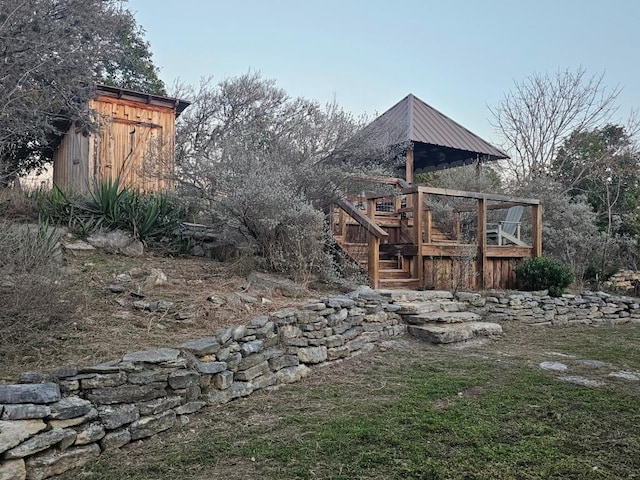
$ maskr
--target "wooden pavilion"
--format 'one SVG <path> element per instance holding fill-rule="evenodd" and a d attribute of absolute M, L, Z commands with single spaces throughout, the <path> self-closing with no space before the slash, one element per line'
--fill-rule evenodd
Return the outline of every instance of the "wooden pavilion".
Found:
<path fill-rule="evenodd" d="M 515 288 L 515 267 L 528 258 L 542 255 L 542 208 L 539 200 L 484 193 L 452 190 L 413 185 L 414 173 L 423 172 L 508 158 L 503 152 L 412 95 L 410 94 L 366 127 L 377 136 L 387 138 L 388 145 L 411 144 L 405 153 L 404 178 L 386 180 L 397 188 L 394 197 L 372 196 L 344 199 L 333 205 L 331 223 L 336 241 L 350 257 L 368 271 L 371 286 L 375 288 L 466 289 Z M 510 214 L 514 235 L 507 234 L 504 240 L 488 234 L 493 230 L 492 220 L 500 230 L 504 226 L 506 213 L 518 211 L 517 223 Z M 443 221 L 437 207 L 448 206 L 451 215 Z"/>

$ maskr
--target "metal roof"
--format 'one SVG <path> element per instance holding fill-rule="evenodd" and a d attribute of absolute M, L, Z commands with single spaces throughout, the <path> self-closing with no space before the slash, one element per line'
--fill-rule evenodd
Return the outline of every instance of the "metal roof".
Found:
<path fill-rule="evenodd" d="M 483 160 L 495 160 L 509 158 L 506 154 L 456 122 L 413 95 L 409 94 L 399 102 L 374 120 L 366 129 L 371 129 L 388 137 L 388 144 L 398 144 L 409 141 L 427 148 L 431 146 L 440 148 L 430 148 L 431 153 L 437 151 L 441 159 L 428 162 L 434 166 L 437 162 L 439 169 L 461 163 L 468 163 L 467 159 L 472 160 L 480 156 Z M 455 163 L 442 158 L 445 153 L 447 157 L 451 159 L 456 158 Z"/>
<path fill-rule="evenodd" d="M 128 100 L 140 103 L 144 103 L 161 107 L 170 108 L 175 110 L 176 117 L 180 115 L 185 108 L 192 103 L 186 100 L 135 91 L 107 85 L 98 84 L 96 87 L 96 94 L 109 97 Z"/>

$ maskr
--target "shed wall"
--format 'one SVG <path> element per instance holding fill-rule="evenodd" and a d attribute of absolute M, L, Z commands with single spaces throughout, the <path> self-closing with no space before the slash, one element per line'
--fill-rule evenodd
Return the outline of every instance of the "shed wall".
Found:
<path fill-rule="evenodd" d="M 174 165 L 175 125 L 175 109 L 104 96 L 100 96 L 96 99 L 89 102 L 89 107 L 97 113 L 100 126 L 99 131 L 88 135 L 77 132 L 73 126 L 65 136 L 54 156 L 54 183 L 62 188 L 85 192 L 89 190 L 94 183 L 109 178 L 120 178 L 121 185 L 137 188 L 144 192 L 151 192 L 169 189 L 173 186 L 169 177 Z"/>

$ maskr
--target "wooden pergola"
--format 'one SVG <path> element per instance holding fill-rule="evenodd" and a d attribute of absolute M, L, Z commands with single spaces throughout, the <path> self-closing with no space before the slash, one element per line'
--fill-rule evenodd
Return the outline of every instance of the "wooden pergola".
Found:
<path fill-rule="evenodd" d="M 508 158 L 506 154 L 413 95 L 410 94 L 365 127 L 369 134 L 385 141 L 387 145 L 406 145 L 404 171 L 397 174 L 405 179 L 372 179 L 397 186 L 397 194 L 393 197 L 370 196 L 357 199 L 342 199 L 332 210 L 332 225 L 336 241 L 351 258 L 368 270 L 371 287 L 499 289 L 515 287 L 515 267 L 528 258 L 542 255 L 542 210 L 539 200 L 486 193 L 453 190 L 413 185 L 415 173 L 473 164 L 479 167 L 485 162 Z M 517 224 L 515 231 L 498 230 L 498 242 L 490 244 L 489 211 L 496 221 L 501 210 L 506 214 L 503 223 Z M 434 220 L 434 208 L 443 205 L 455 206 L 454 215 L 443 224 Z M 521 229 L 520 216 L 527 210 L 524 221 Z M 529 239 L 521 238 L 520 233 L 524 233 Z"/>

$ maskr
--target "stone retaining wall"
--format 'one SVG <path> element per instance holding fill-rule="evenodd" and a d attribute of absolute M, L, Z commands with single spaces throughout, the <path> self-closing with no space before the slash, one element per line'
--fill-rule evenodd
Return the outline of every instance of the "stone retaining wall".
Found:
<path fill-rule="evenodd" d="M 167 348 L 129 353 L 121 359 L 87 367 L 65 367 L 47 373 L 31 372 L 21 375 L 19 384 L 0 385 L 0 480 L 43 479 L 82 465 L 107 450 L 116 449 L 188 421 L 188 416 L 209 405 L 222 404 L 264 388 L 294 382 L 307 375 L 311 366 L 346 358 L 370 349 L 377 340 L 404 334 L 405 328 L 396 312 L 400 307 L 373 291 L 363 290 L 346 296 L 328 298 L 298 310 L 286 310 L 255 318 L 249 324 L 221 330 L 211 337 L 190 341 L 174 349 Z"/>
<path fill-rule="evenodd" d="M 586 291 L 579 295 L 572 295 L 566 294 L 558 298 L 550 297 L 545 290 L 541 292 L 488 292 L 482 296 L 470 293 L 458 293 L 458 299 L 470 302 L 472 306 L 471 310 L 482 315 L 486 321 L 501 322 L 509 320 L 515 320 L 528 324 L 551 325 L 567 325 L 584 324 L 589 325 L 633 323 L 640 323 L 640 306 L 634 298 L 623 296 L 614 296 L 601 291 L 597 292 Z"/>

